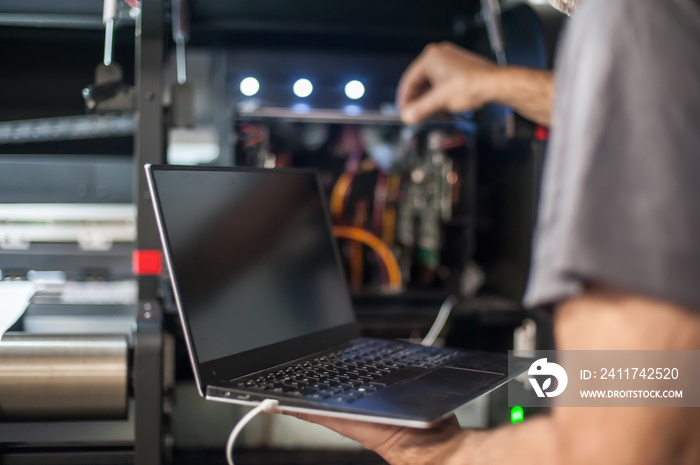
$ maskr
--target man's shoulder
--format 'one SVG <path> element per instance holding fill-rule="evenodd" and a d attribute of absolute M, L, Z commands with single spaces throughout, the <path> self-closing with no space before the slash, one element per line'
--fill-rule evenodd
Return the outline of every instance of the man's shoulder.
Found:
<path fill-rule="evenodd" d="M 700 0 L 581 0 L 581 6 L 575 13 L 573 23 L 587 23 L 583 26 L 587 29 L 586 34 L 590 36 L 620 36 L 635 30 L 632 37 L 643 40 L 645 35 L 650 35 L 661 29 L 666 31 L 668 26 L 697 21 L 700 16 Z M 656 35 L 655 39 L 663 41 L 668 35 Z"/>
<path fill-rule="evenodd" d="M 700 168 L 700 134 L 697 130 L 697 116 L 700 109 L 700 46 L 700 0 L 585 0 L 571 23 L 559 55 L 552 137 L 546 164 L 528 299 L 529 304 L 549 302 L 581 292 L 587 282 L 597 282 L 700 308 L 700 245 L 700 212 L 694 200 L 700 196 L 697 174 Z"/>

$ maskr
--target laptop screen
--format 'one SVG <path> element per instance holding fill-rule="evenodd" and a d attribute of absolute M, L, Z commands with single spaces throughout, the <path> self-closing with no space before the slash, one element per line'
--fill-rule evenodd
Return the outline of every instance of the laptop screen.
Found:
<path fill-rule="evenodd" d="M 301 337 L 354 322 L 354 316 L 319 185 L 314 172 L 293 170 L 199 169 L 152 168 L 152 175 L 175 284 L 193 348 L 199 364 Z"/>

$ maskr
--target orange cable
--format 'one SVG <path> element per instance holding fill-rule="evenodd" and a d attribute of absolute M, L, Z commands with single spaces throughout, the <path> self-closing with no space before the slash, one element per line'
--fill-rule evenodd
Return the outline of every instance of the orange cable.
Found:
<path fill-rule="evenodd" d="M 332 190 L 330 201 L 330 207 L 332 218 L 335 220 L 341 220 L 343 213 L 345 200 L 348 192 L 353 180 L 354 175 L 345 171 L 338 178 Z"/>
<path fill-rule="evenodd" d="M 374 235 L 362 229 L 356 227 L 340 226 L 333 226 L 333 232 L 335 237 L 353 240 L 360 242 L 373 249 L 386 267 L 389 279 L 389 286 L 392 291 L 400 291 L 402 288 L 402 281 L 400 267 L 392 251 L 387 245 Z"/>

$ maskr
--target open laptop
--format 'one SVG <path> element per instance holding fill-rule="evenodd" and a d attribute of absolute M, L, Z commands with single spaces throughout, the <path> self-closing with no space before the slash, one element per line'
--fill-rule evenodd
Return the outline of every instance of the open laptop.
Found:
<path fill-rule="evenodd" d="M 464 404 L 508 381 L 507 355 L 432 348 L 402 342 L 360 338 L 321 187 L 314 171 L 231 168 L 155 166 L 146 165 L 147 177 L 169 273 L 199 393 L 210 400 L 255 406 L 267 398 L 279 400 L 279 410 L 318 414 L 413 427 L 430 427 Z"/>

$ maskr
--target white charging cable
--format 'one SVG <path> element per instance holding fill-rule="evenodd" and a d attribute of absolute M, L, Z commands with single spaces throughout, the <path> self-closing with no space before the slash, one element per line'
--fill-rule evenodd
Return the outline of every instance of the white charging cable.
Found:
<path fill-rule="evenodd" d="M 232 430 L 227 441 L 226 448 L 226 457 L 229 465 L 234 465 L 233 456 L 233 447 L 238 436 L 248 423 L 261 412 L 268 412 L 274 409 L 278 406 L 279 402 L 273 399 L 266 399 L 240 419 L 239 421 Z"/>
<path fill-rule="evenodd" d="M 451 312 L 460 300 L 459 295 L 449 295 L 441 306 L 437 316 L 433 324 L 424 339 L 422 340 L 421 345 L 426 346 L 433 346 L 444 327 L 449 317 Z"/>

